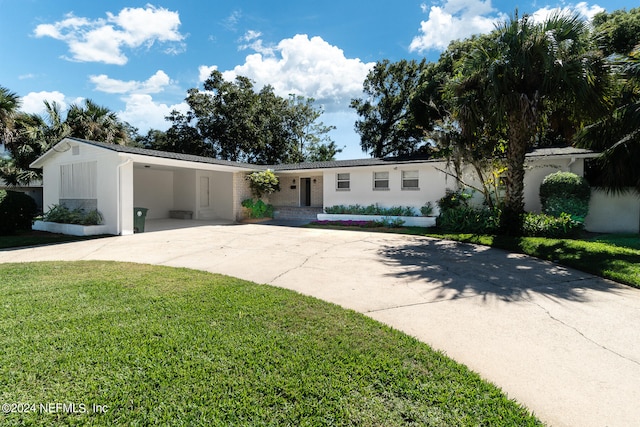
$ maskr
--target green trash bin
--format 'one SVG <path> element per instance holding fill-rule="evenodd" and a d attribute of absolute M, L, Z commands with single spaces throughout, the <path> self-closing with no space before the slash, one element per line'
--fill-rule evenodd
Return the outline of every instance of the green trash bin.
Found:
<path fill-rule="evenodd" d="M 144 232 L 146 215 L 148 210 L 147 208 L 134 207 L 134 233 L 139 233 Z"/>

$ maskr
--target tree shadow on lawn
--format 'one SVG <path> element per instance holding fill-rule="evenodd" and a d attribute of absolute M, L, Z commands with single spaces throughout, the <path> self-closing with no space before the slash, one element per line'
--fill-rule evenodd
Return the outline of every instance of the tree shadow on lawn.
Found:
<path fill-rule="evenodd" d="M 423 297 L 434 301 L 482 296 L 485 302 L 496 298 L 503 301 L 512 302 L 527 300 L 536 295 L 541 295 L 552 299 L 579 302 L 589 301 L 585 291 L 592 290 L 616 293 L 620 287 L 616 284 L 583 272 L 524 255 L 478 245 L 434 239 L 416 239 L 399 246 L 384 246 L 379 252 L 386 264 L 393 268 L 394 272 L 389 275 L 410 280 L 413 287 L 419 286 L 418 290 Z"/>

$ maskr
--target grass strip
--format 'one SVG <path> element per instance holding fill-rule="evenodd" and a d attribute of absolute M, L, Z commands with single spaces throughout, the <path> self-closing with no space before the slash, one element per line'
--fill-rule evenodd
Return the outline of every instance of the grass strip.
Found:
<path fill-rule="evenodd" d="M 0 403 L 66 403 L 66 410 L 42 412 L 39 406 L 34 411 L 0 414 L 1 425 L 202 425 L 213 426 L 242 425 L 261 426 L 274 425 L 319 426 L 327 425 L 444 426 L 496 425 L 513 426 L 541 425 L 533 415 L 474 373 L 417 340 L 352 311 L 286 290 L 193 270 L 110 262 L 50 262 L 0 265 L 0 347 L 3 351 L 0 366 Z"/>

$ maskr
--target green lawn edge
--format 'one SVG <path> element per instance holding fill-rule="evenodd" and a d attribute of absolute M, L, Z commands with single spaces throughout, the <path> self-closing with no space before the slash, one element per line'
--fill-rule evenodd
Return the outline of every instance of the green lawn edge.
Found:
<path fill-rule="evenodd" d="M 23 411 L 0 414 L 2 425 L 282 425 L 311 426 L 334 425 L 436 426 L 459 425 L 531 426 L 542 424 L 530 412 L 464 366 L 411 337 L 356 312 L 288 290 L 225 276 L 181 268 L 100 261 L 0 264 L 0 348 L 4 349 L 0 369 L 0 403 L 20 403 Z M 67 404 L 57 410 L 50 403 Z"/>

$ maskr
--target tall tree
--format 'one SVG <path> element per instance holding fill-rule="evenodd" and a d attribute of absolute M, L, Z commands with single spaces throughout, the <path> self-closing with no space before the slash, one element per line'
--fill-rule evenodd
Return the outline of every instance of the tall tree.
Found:
<path fill-rule="evenodd" d="M 426 61 L 404 60 L 394 63 L 386 60 L 377 63 L 367 76 L 362 87 L 366 98 L 352 99 L 350 106 L 355 109 L 360 118 L 355 124 L 355 129 L 360 135 L 362 149 L 375 157 L 398 156 L 409 155 L 424 152 L 427 148 L 425 136 L 421 128 L 417 125 L 410 106 L 414 94 L 421 83 L 422 72 L 426 66 Z"/>
<path fill-rule="evenodd" d="M 70 107 L 65 121 L 70 129 L 70 136 L 97 141 L 125 145 L 129 140 L 128 130 L 124 123 L 120 121 L 115 113 L 111 111 L 106 107 L 101 106 L 89 99 L 86 99 L 82 105 L 74 104 Z"/>
<path fill-rule="evenodd" d="M 593 20 L 594 34 L 597 43 L 606 56 L 616 54 L 626 56 L 632 52 L 640 42 L 640 7 L 628 11 L 622 10 L 617 10 L 611 13 L 602 12 L 594 16 Z"/>
<path fill-rule="evenodd" d="M 524 207 L 524 166 L 526 150 L 534 144 L 537 131 L 542 121 L 546 103 L 560 98 L 573 108 L 602 112 L 606 103 L 608 73 L 600 53 L 591 49 L 588 36 L 588 25 L 576 15 L 556 13 L 540 24 L 534 23 L 528 14 L 520 17 L 516 14 L 512 19 L 497 27 L 491 38 L 491 42 L 483 49 L 475 49 L 463 62 L 460 72 L 461 77 L 455 88 L 459 97 L 473 96 L 478 103 L 486 103 L 491 113 L 490 117 L 485 117 L 486 109 L 480 111 L 482 120 L 490 120 L 496 128 L 505 127 L 507 136 L 505 158 L 507 170 L 505 176 L 506 192 L 501 220 L 503 231 L 510 234 L 520 233 Z M 462 119 L 472 123 L 477 123 L 478 110 L 470 108 L 465 110 Z"/>
<path fill-rule="evenodd" d="M 334 160 L 336 154 L 342 151 L 328 135 L 331 131 L 335 129 L 335 126 L 328 126 L 319 120 L 323 113 L 322 109 L 315 106 L 313 98 L 305 98 L 301 96 L 290 95 L 288 101 L 288 108 L 290 116 L 290 127 L 293 133 L 293 136 L 296 141 L 296 151 L 292 158 L 292 162 L 315 161 L 323 161 Z"/>
<path fill-rule="evenodd" d="M 189 90 L 186 100 L 191 110 L 186 114 L 175 113 L 168 118 L 173 124 L 167 133 L 170 148 L 173 138 L 179 138 L 183 141 L 190 137 L 198 143 L 191 147 L 191 154 L 206 155 L 222 159 L 263 164 L 291 163 L 305 160 L 307 155 L 306 150 L 315 142 L 314 138 L 326 142 L 325 134 L 331 129 L 318 122 L 321 112 L 312 105 L 313 101 L 302 98 L 287 100 L 275 94 L 273 87 L 267 85 L 257 92 L 252 81 L 244 76 L 237 76 L 234 81 L 226 81 L 221 72 L 214 70 L 204 84 L 204 91 L 195 88 Z M 328 148 L 338 149 L 328 144 Z"/>
<path fill-rule="evenodd" d="M 576 144 L 581 147 L 588 148 L 601 152 L 600 156 L 590 166 L 588 173 L 592 186 L 600 187 L 612 193 L 623 193 L 632 189 L 640 195 L 640 170 L 637 165 L 640 158 L 640 48 L 631 54 L 619 64 L 620 78 L 619 88 L 613 111 L 605 117 L 586 127 L 577 135 Z"/>
<path fill-rule="evenodd" d="M 17 94 L 2 86 L 0 86 L 0 143 L 4 143 L 11 135 L 15 116 L 18 112 L 20 105 L 20 99 Z"/>

